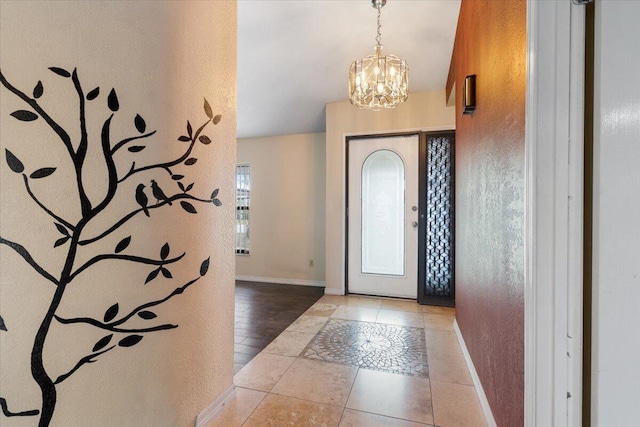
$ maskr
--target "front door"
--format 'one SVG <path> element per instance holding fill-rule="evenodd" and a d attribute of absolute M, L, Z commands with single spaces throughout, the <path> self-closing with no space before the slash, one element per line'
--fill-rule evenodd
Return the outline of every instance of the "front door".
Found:
<path fill-rule="evenodd" d="M 404 136 L 353 138 L 348 139 L 348 197 L 347 204 L 348 226 L 348 265 L 347 285 L 349 293 L 401 297 L 417 299 L 418 215 L 418 162 L 419 134 Z"/>

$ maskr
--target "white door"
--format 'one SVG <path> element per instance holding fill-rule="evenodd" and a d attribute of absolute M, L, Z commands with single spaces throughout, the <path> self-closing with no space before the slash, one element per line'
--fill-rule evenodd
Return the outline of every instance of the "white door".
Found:
<path fill-rule="evenodd" d="M 349 144 L 348 190 L 348 293 L 412 298 L 417 299 L 418 199 L 418 157 L 419 135 L 350 139 Z"/>

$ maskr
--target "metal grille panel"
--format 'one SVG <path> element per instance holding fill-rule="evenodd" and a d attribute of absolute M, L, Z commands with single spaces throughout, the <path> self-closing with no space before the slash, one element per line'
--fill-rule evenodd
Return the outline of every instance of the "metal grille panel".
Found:
<path fill-rule="evenodd" d="M 425 278 L 426 296 L 454 298 L 454 292 L 453 277 L 454 273 L 453 232 L 454 223 L 453 198 L 453 150 L 451 138 L 439 135 L 427 138 L 427 189 L 426 230 L 426 273 Z"/>

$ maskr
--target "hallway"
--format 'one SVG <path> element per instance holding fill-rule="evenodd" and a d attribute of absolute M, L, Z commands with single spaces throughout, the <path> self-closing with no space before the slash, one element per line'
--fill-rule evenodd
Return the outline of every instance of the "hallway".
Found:
<path fill-rule="evenodd" d="M 301 316 L 234 376 L 237 397 L 209 426 L 342 426 L 390 426 L 407 427 L 430 426 L 485 426 L 484 417 L 460 347 L 453 328 L 454 310 L 449 308 L 424 306 L 408 301 L 368 297 L 325 295 Z"/>

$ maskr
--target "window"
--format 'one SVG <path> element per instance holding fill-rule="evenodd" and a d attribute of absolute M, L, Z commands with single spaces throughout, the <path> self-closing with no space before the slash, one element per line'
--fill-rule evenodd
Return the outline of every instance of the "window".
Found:
<path fill-rule="evenodd" d="M 246 164 L 237 165 L 236 174 L 236 254 L 249 254 L 250 242 L 250 229 L 249 225 L 250 211 L 250 165 Z"/>
<path fill-rule="evenodd" d="M 361 270 L 362 274 L 374 274 L 403 276 L 405 264 L 405 166 L 399 155 L 392 151 L 384 149 L 376 151 L 369 155 L 363 165 L 361 175 Z"/>

